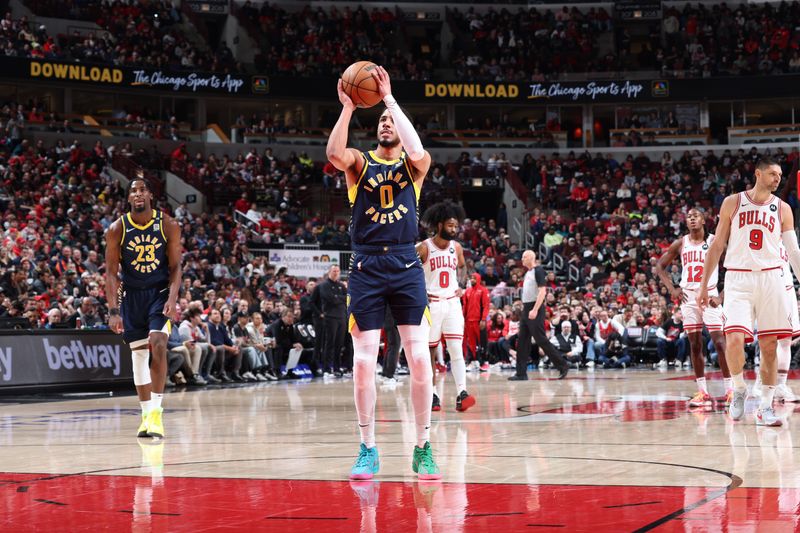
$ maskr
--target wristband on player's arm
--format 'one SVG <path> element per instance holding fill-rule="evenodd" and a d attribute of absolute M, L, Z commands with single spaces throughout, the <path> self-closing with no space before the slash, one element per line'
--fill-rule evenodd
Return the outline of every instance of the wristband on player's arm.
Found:
<path fill-rule="evenodd" d="M 108 312 L 109 316 L 119 316 L 120 314 L 119 309 L 117 308 L 110 308 Z"/>

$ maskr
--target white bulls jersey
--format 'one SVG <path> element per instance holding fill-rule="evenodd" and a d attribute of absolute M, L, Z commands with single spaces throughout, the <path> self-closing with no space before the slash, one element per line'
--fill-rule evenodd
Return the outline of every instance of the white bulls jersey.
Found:
<path fill-rule="evenodd" d="M 784 262 L 781 256 L 781 200 L 773 195 L 765 204 L 754 203 L 747 192 L 742 192 L 737 195 L 737 206 L 731 219 L 731 228 L 724 265 L 728 270 L 739 271 L 761 271 L 771 269 L 781 268 Z"/>
<path fill-rule="evenodd" d="M 703 242 L 693 244 L 688 234 L 683 237 L 680 255 L 682 267 L 682 271 L 680 283 L 680 287 L 685 290 L 695 290 L 699 289 L 703 274 L 704 263 L 706 254 L 714 239 L 714 234 L 709 234 Z M 718 280 L 718 268 L 709 276 L 708 286 L 709 290 L 716 288 Z"/>
<path fill-rule="evenodd" d="M 428 251 L 427 260 L 423 265 L 426 281 L 426 288 L 429 295 L 442 299 L 453 297 L 458 289 L 457 269 L 458 265 L 458 258 L 455 241 L 450 241 L 445 249 L 440 249 L 430 238 L 425 241 Z"/>

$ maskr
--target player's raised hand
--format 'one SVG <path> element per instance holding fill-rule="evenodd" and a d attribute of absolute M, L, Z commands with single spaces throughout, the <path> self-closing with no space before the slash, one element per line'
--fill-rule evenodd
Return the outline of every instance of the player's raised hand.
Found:
<path fill-rule="evenodd" d="M 384 98 L 392 93 L 390 79 L 388 72 L 381 66 L 378 66 L 370 72 L 371 76 L 375 79 L 380 97 Z"/>
<path fill-rule="evenodd" d="M 344 92 L 343 87 L 343 83 L 341 79 L 338 79 L 337 90 L 339 99 L 343 106 L 344 107 L 352 111 L 356 109 L 355 105 L 349 96 Z"/>
<path fill-rule="evenodd" d="M 708 307 L 709 303 L 708 291 L 707 288 L 701 288 L 698 292 L 695 300 L 698 306 L 700 307 L 701 311 L 706 309 Z"/>

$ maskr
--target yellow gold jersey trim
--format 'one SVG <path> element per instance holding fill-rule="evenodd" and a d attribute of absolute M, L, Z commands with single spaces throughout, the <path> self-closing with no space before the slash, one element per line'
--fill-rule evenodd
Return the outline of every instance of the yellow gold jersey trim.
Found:
<path fill-rule="evenodd" d="M 374 151 L 369 151 L 369 153 L 370 157 L 374 159 L 377 163 L 379 163 L 387 165 L 393 165 L 398 162 L 400 161 L 400 159 L 388 160 L 383 159 L 377 156 Z"/>
<path fill-rule="evenodd" d="M 120 242 L 120 246 L 124 245 L 126 231 L 125 224 L 125 217 L 121 215 L 120 220 L 122 224 L 122 229 Z"/>
<path fill-rule="evenodd" d="M 348 332 L 352 332 L 353 328 L 356 324 L 356 320 L 352 312 L 349 316 L 348 327 Z"/>
<path fill-rule="evenodd" d="M 161 213 L 159 218 L 160 218 L 159 230 L 166 244 L 167 240 L 164 231 L 164 226 L 163 213 Z"/>
<path fill-rule="evenodd" d="M 358 188 L 368 168 L 368 161 L 366 157 L 363 153 L 361 154 L 364 159 L 362 170 L 356 183 L 356 184 L 348 188 L 348 198 L 351 205 L 354 205 L 356 197 L 358 192 Z"/>
<path fill-rule="evenodd" d="M 157 214 L 155 210 L 152 210 L 152 217 L 149 222 L 142 226 L 139 225 L 134 222 L 129 212 L 126 215 L 131 226 L 135 228 L 140 230 L 144 230 L 148 228 L 155 222 L 157 218 Z"/>
<path fill-rule="evenodd" d="M 418 186 L 415 178 L 413 170 L 409 162 L 408 157 L 404 161 L 405 167 L 408 173 L 410 179 L 414 188 L 417 204 L 418 206 L 421 193 L 421 187 Z"/>

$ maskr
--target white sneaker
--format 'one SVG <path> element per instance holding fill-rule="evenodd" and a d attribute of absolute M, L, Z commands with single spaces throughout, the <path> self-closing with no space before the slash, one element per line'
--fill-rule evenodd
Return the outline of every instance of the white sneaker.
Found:
<path fill-rule="evenodd" d="M 761 426 L 767 426 L 776 427 L 781 426 L 783 422 L 782 419 L 777 416 L 771 407 L 764 409 L 759 409 L 756 411 L 755 418 L 756 425 Z"/>
<path fill-rule="evenodd" d="M 655 365 L 659 368 L 665 368 L 669 365 L 668 364 L 666 359 L 662 359 Z"/>
<path fill-rule="evenodd" d="M 595 366 L 595 362 L 591 360 L 586 362 L 586 368 L 593 369 Z"/>
<path fill-rule="evenodd" d="M 744 416 L 746 399 L 747 397 L 747 389 L 738 390 L 734 389 L 733 398 L 728 408 L 728 413 L 733 420 L 740 420 Z"/>
<path fill-rule="evenodd" d="M 268 378 L 264 375 L 260 373 L 256 373 L 255 376 L 258 382 L 264 382 L 268 381 Z"/>
<path fill-rule="evenodd" d="M 252 372 L 248 371 L 243 374 L 242 373 L 242 378 L 246 379 L 248 381 L 259 381 L 256 377 Z"/>
<path fill-rule="evenodd" d="M 796 396 L 794 394 L 788 385 L 784 383 L 777 386 L 775 392 L 774 396 L 774 400 L 779 401 L 790 403 L 800 401 L 800 399 Z"/>
<path fill-rule="evenodd" d="M 683 362 L 683 367 L 684 369 L 688 369 L 691 368 L 691 362 L 688 360 L 687 360 Z"/>

